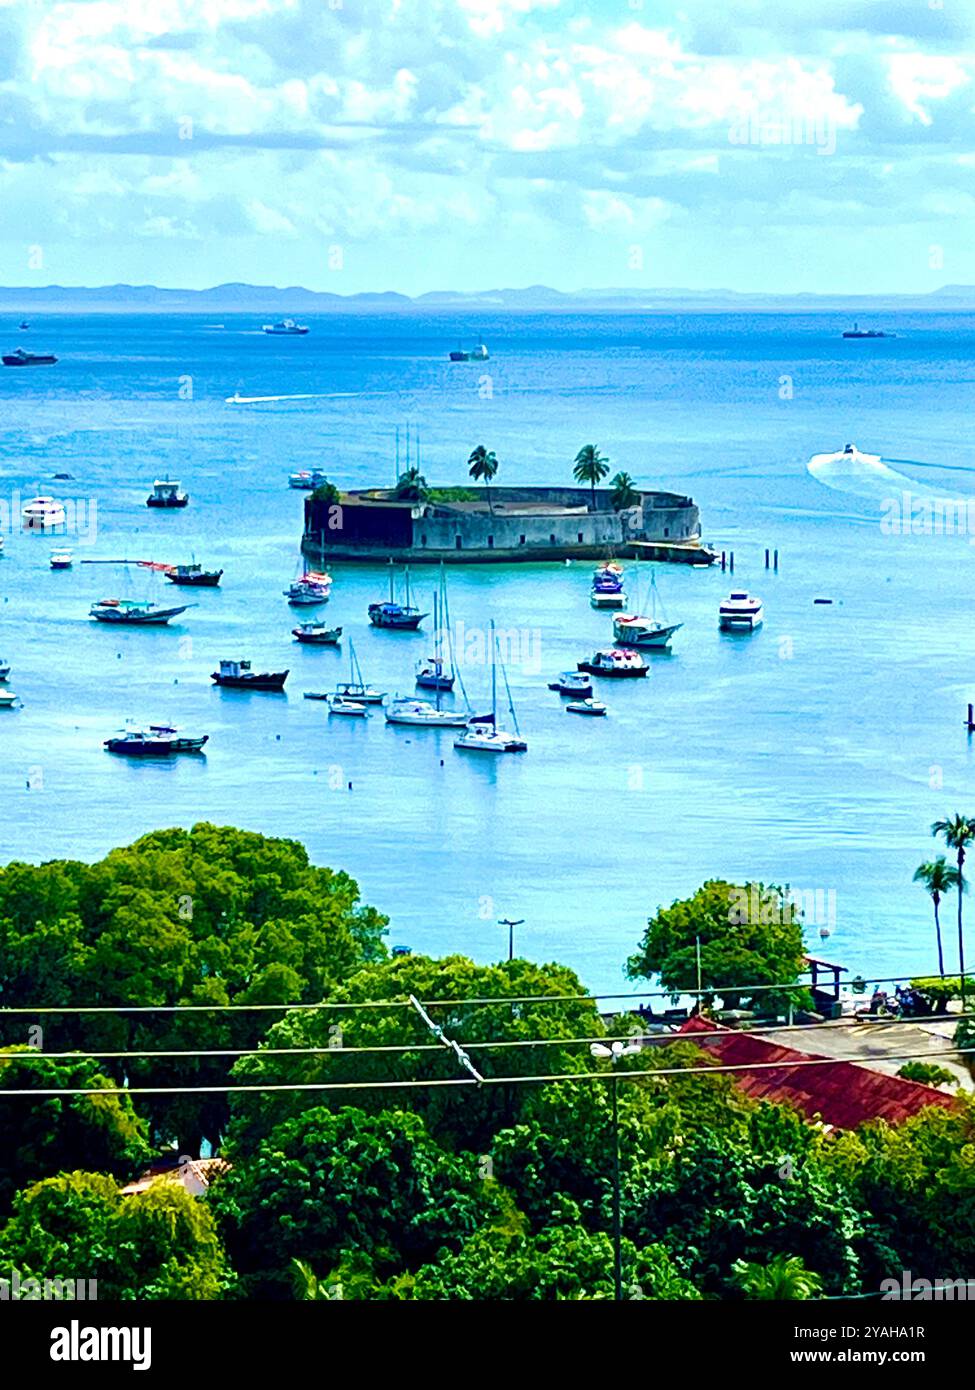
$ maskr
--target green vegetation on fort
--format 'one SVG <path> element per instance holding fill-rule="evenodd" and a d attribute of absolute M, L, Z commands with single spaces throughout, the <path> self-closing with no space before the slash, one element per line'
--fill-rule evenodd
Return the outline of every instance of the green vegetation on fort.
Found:
<path fill-rule="evenodd" d="M 576 1299 L 614 1297 L 613 1155 L 619 1142 L 622 1282 L 627 1299 L 803 1299 L 869 1292 L 908 1267 L 916 1277 L 968 1278 L 975 1254 L 975 1100 L 964 1094 L 953 1109 L 930 1108 L 895 1128 L 877 1121 L 850 1133 L 827 1132 L 784 1105 L 755 1102 L 687 1040 L 611 1062 L 593 1055 L 588 1043 L 643 1027 L 628 1015 L 606 1022 L 570 969 L 520 960 L 482 967 L 463 957 L 387 956 L 383 919 L 345 874 L 312 865 L 300 844 L 206 824 L 151 834 L 91 865 L 65 861 L 0 870 L 0 996 L 6 1006 L 214 1003 L 306 1003 L 323 1007 L 209 1014 L 0 1015 L 0 1263 L 27 1276 L 96 1277 L 100 1298 Z M 653 915 L 629 969 L 678 990 L 696 978 L 699 940 L 703 988 L 747 994 L 744 984 L 797 978 L 802 936 L 778 889 L 716 881 Z M 160 1153 L 196 1155 L 205 1141 L 226 1163 L 200 1198 L 173 1181 L 120 1190 Z M 437 1043 L 409 999 L 426 1000 L 447 1037 L 459 1040 L 486 1084 L 453 1084 L 467 1075 L 452 1051 Z M 119 1084 L 301 1086 L 205 1095 L 117 1094 Z M 181 1057 L 95 1057 L 92 1052 L 189 1052 Z M 62 1087 L 93 1092 L 82 1096 L 3 1095 Z M 751 922 L 753 902 L 782 921 Z M 383 1091 L 377 1082 L 424 1082 Z"/>

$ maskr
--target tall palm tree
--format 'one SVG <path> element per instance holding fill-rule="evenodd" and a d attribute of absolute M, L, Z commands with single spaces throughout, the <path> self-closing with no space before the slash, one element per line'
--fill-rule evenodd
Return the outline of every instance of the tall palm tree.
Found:
<path fill-rule="evenodd" d="M 752 1263 L 741 1260 L 735 1262 L 733 1268 L 733 1281 L 743 1292 L 748 1299 L 765 1300 L 807 1300 L 819 1298 L 822 1287 L 822 1277 L 806 1268 L 801 1258 L 777 1254 L 764 1264 Z"/>
<path fill-rule="evenodd" d="M 941 837 L 948 848 L 955 850 L 958 876 L 957 891 L 957 919 L 959 964 L 962 1010 L 965 1011 L 966 991 L 963 928 L 963 894 L 965 889 L 964 866 L 967 846 L 975 839 L 975 820 L 957 813 L 952 816 L 933 823 L 931 829 L 932 835 Z"/>
<path fill-rule="evenodd" d="M 394 492 L 395 499 L 399 500 L 422 501 L 427 492 L 427 482 L 417 467 L 412 466 L 399 476 Z"/>
<path fill-rule="evenodd" d="M 592 510 L 596 511 L 595 488 L 597 483 L 602 481 L 609 474 L 609 460 L 602 457 L 597 446 L 589 444 L 582 447 L 576 457 L 573 472 L 575 479 L 581 483 L 589 483 L 592 497 Z"/>
<path fill-rule="evenodd" d="M 933 903 L 937 943 L 939 975 L 944 978 L 943 948 L 939 916 L 939 906 L 941 899 L 949 890 L 959 887 L 960 880 L 958 870 L 948 864 L 944 855 L 939 855 L 935 859 L 923 862 L 915 871 L 912 881 L 921 883 L 931 898 Z"/>
<path fill-rule="evenodd" d="M 634 484 L 632 477 L 626 471 L 619 471 L 611 480 L 611 500 L 613 508 L 618 511 L 623 511 L 636 505 L 640 499 L 640 495 Z"/>
<path fill-rule="evenodd" d="M 486 450 L 485 445 L 477 445 L 468 458 L 469 474 L 475 481 L 484 480 L 489 505 L 489 509 L 493 514 L 493 504 L 489 492 L 490 482 L 498 472 L 499 464 L 494 452 Z"/>

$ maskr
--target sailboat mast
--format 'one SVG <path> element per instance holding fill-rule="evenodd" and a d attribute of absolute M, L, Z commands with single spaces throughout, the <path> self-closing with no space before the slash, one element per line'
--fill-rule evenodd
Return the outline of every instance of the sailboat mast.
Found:
<path fill-rule="evenodd" d="M 435 692 L 435 707 L 439 711 L 441 707 L 441 685 L 440 678 L 442 670 L 442 665 L 439 658 L 440 642 L 439 615 L 439 599 L 435 591 L 433 599 L 434 630 L 435 634 L 434 657 Z"/>
<path fill-rule="evenodd" d="M 496 647 L 495 624 L 493 618 L 490 622 L 491 632 L 491 661 L 492 683 L 492 721 L 496 726 Z"/>

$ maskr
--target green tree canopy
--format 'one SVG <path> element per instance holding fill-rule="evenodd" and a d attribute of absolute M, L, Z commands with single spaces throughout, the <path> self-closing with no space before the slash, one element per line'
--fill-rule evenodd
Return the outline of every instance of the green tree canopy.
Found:
<path fill-rule="evenodd" d="M 639 949 L 626 963 L 630 978 L 659 976 L 662 987 L 676 993 L 697 988 L 698 968 L 697 944 L 700 940 L 700 976 L 702 989 L 721 994 L 729 1004 L 752 997 L 759 1005 L 779 1006 L 789 991 L 748 993 L 747 985 L 791 984 L 805 965 L 801 922 L 792 902 L 777 888 L 755 883 L 737 885 L 721 880 L 709 880 L 690 897 L 660 908 L 650 920 Z"/>
<path fill-rule="evenodd" d="M 210 1195 L 246 1296 L 286 1298 L 293 1294 L 295 1260 L 305 1261 L 313 1270 L 331 1270 L 346 1252 L 363 1252 L 376 1262 L 382 1279 L 433 1260 L 441 1248 L 455 1248 L 495 1211 L 494 1187 L 481 1176 L 479 1159 L 473 1154 L 445 1152 L 428 1134 L 419 1115 L 393 1110 L 370 1114 L 348 1105 L 336 1110 L 318 1106 L 280 1124 L 253 1152 L 238 1154 L 229 1172 L 212 1184 Z"/>
<path fill-rule="evenodd" d="M 22 1277 L 96 1279 L 100 1300 L 163 1299 L 213 1300 L 223 1296 L 231 1277 L 210 1210 L 178 1184 L 156 1182 L 143 1192 L 123 1196 L 114 1180 L 105 1174 L 74 1171 L 44 1180 L 15 1195 L 12 1215 L 0 1231 L 0 1266 L 17 1269 Z"/>
<path fill-rule="evenodd" d="M 102 1074 L 93 1059 L 82 1057 L 63 1059 L 48 1058 L 33 1049 L 11 1047 L 0 1050 L 0 1217 L 6 1214 L 15 1191 L 26 1184 L 74 1167 L 81 1160 L 104 1172 L 130 1178 L 151 1156 L 143 1122 L 136 1117 L 130 1097 L 123 1095 L 4 1097 L 4 1091 L 53 1089 L 114 1088 L 116 1083 Z"/>
<path fill-rule="evenodd" d="M 349 1084 L 388 1080 L 470 1080 L 451 1049 L 441 1046 L 408 1000 L 436 1001 L 428 1011 L 447 1036 L 467 1048 L 474 1067 L 484 1078 L 554 1074 L 595 1068 L 587 1044 L 568 1045 L 563 1039 L 600 1037 L 605 1031 L 595 1002 L 587 997 L 576 975 L 567 968 L 518 960 L 485 967 L 458 955 L 437 959 L 413 954 L 363 968 L 332 991 L 324 1008 L 290 1013 L 267 1032 L 270 1047 L 318 1047 L 324 1052 L 302 1057 L 271 1055 L 242 1058 L 234 1068 L 235 1081 L 252 1085 L 265 1081 Z M 514 1085 L 450 1086 L 408 1091 L 398 1099 L 424 1116 L 430 1132 L 447 1144 L 484 1152 L 496 1130 L 517 1121 L 531 1101 L 533 1086 Z M 237 1095 L 232 1099 L 234 1144 L 252 1145 L 276 1123 L 308 1105 L 351 1102 L 367 1110 L 379 1110 L 389 1103 L 389 1092 L 360 1090 L 349 1093 Z M 546 1039 L 537 1046 L 485 1047 L 478 1044 L 532 1041 Z M 353 1048 L 405 1047 L 405 1051 L 356 1053 Z M 508 1003 L 511 997 L 534 998 L 534 1002 Z M 499 1001 L 468 1005 L 469 999 Z M 580 996 L 548 1001 L 547 996 Z M 390 1008 L 375 1006 L 389 1000 Z"/>
<path fill-rule="evenodd" d="M 364 963 L 384 958 L 385 917 L 360 903 L 356 883 L 345 874 L 313 866 L 299 843 L 202 823 L 193 828 L 156 831 L 90 865 L 57 861 L 39 866 L 12 864 L 0 872 L 0 994 L 6 1006 L 81 1005 L 86 1006 L 312 1002 Z M 267 1013 L 223 1015 L 51 1015 L 45 1045 L 60 1051 L 150 1050 L 165 1047 L 193 1052 L 205 1046 L 253 1046 L 266 1031 Z M 156 1141 L 177 1140 L 182 1151 L 197 1154 L 202 1137 L 218 1143 L 227 1107 L 218 1097 L 138 1097 L 138 1113 L 149 1116 Z M 229 1060 L 193 1057 L 104 1063 L 105 1074 L 135 1085 L 226 1084 Z M 23 1038 L 23 1017 L 0 1018 L 0 1042 L 17 1043 Z"/>

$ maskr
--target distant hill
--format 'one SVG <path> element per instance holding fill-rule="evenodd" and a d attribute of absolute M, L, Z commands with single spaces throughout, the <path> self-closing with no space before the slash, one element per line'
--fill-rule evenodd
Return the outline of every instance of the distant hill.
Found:
<path fill-rule="evenodd" d="M 300 313 L 441 310 L 475 311 L 532 310 L 615 310 L 631 312 L 725 310 L 842 310 L 848 312 L 918 309 L 975 311 L 975 286 L 947 285 L 927 293 L 858 296 L 803 293 L 780 295 L 738 292 L 721 288 L 698 290 L 678 288 L 594 288 L 568 292 L 541 285 L 480 291 L 435 290 L 413 297 L 393 291 L 362 292 L 345 295 L 298 286 L 278 287 L 232 282 L 201 290 L 120 284 L 97 287 L 58 286 L 0 287 L 0 309 L 24 313 L 34 310 L 112 312 L 143 310 L 195 312 L 246 312 L 292 316 Z"/>

